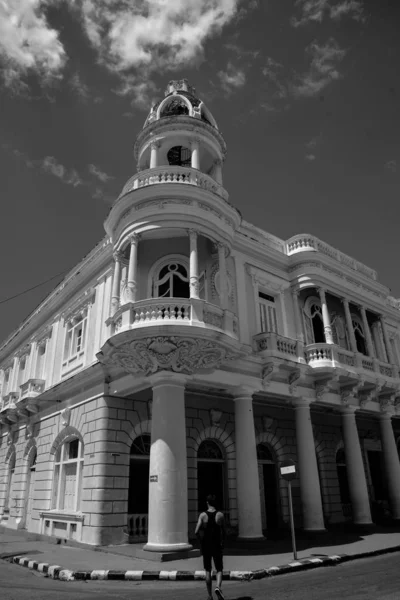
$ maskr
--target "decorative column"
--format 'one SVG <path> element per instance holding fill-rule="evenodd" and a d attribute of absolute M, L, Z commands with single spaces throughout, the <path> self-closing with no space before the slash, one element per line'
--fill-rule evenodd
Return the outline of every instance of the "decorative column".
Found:
<path fill-rule="evenodd" d="M 292 294 L 294 313 L 295 324 L 296 334 L 297 340 L 298 340 L 304 343 L 304 336 L 302 322 L 302 318 L 300 310 L 299 299 L 300 291 L 298 290 L 292 289 Z"/>
<path fill-rule="evenodd" d="M 192 140 L 191 145 L 191 152 L 192 150 L 191 159 L 191 167 L 194 169 L 200 170 L 200 159 L 199 152 L 200 144 L 200 140 L 196 138 L 196 139 Z"/>
<path fill-rule="evenodd" d="M 137 284 L 137 256 L 139 236 L 137 233 L 133 233 L 130 237 L 130 254 L 128 272 L 128 278 L 127 285 L 130 302 L 136 302 Z"/>
<path fill-rule="evenodd" d="M 190 298 L 199 299 L 199 285 L 198 262 L 198 248 L 197 243 L 198 235 L 196 230 L 191 229 L 188 230 L 190 241 L 190 273 L 189 277 L 190 283 Z"/>
<path fill-rule="evenodd" d="M 221 159 L 217 159 L 214 163 L 214 178 L 217 182 L 218 184 L 223 185 L 222 170 L 222 166 L 223 162 Z"/>
<path fill-rule="evenodd" d="M 219 270 L 219 276 L 220 298 L 221 308 L 227 309 L 228 299 L 227 279 L 226 258 L 226 246 L 222 243 L 217 243 L 218 248 Z"/>
<path fill-rule="evenodd" d="M 320 297 L 324 330 L 325 338 L 327 344 L 333 344 L 334 342 L 332 334 L 332 330 L 330 318 L 327 303 L 325 290 L 322 288 L 318 288 L 318 292 Z"/>
<path fill-rule="evenodd" d="M 260 489 L 257 457 L 252 395 L 253 391 L 245 388 L 240 388 L 234 393 L 235 411 L 236 466 L 236 479 L 239 527 L 239 539 L 263 539 L 262 529 L 260 495 L 257 491 Z"/>
<path fill-rule="evenodd" d="M 380 322 L 381 326 L 383 335 L 384 343 L 386 349 L 386 353 L 388 360 L 389 364 L 395 364 L 395 360 L 390 342 L 386 324 L 383 317 L 381 315 Z"/>
<path fill-rule="evenodd" d="M 344 406 L 342 409 L 342 429 L 344 446 L 346 461 L 347 476 L 353 515 L 353 522 L 357 525 L 366 525 L 372 523 L 369 499 L 362 454 L 359 438 L 355 415 L 357 408 L 353 406 Z"/>
<path fill-rule="evenodd" d="M 114 273 L 112 290 L 111 307 L 111 315 L 114 315 L 117 310 L 118 310 L 120 302 L 120 284 L 121 264 L 122 256 L 120 252 L 114 252 L 114 259 L 115 263 L 114 268 Z"/>
<path fill-rule="evenodd" d="M 380 418 L 381 438 L 384 461 L 391 513 L 394 520 L 400 520 L 400 463 L 397 450 L 395 438 L 392 425 L 392 418 L 394 410 L 392 400 L 386 399 L 380 402 L 381 409 Z"/>
<path fill-rule="evenodd" d="M 303 529 L 306 531 L 322 531 L 325 529 L 321 495 L 319 477 L 312 425 L 311 419 L 310 406 L 311 401 L 305 398 L 297 398 L 292 401 L 295 411 L 296 429 L 297 454 L 300 484 L 300 492 L 303 516 Z"/>
<path fill-rule="evenodd" d="M 374 349 L 373 344 L 371 333 L 366 314 L 366 312 L 365 308 L 361 306 L 360 309 L 361 314 L 362 318 L 364 332 L 367 345 L 367 347 L 368 355 L 373 358 L 375 357 Z"/>
<path fill-rule="evenodd" d="M 160 146 L 159 142 L 155 141 L 152 141 L 150 145 L 151 150 L 150 159 L 150 168 L 156 168 L 158 165 L 158 149 Z"/>
<path fill-rule="evenodd" d="M 185 417 L 185 390 L 186 376 L 164 370 L 148 378 L 153 390 L 149 491 L 149 508 L 148 541 L 143 550 L 163 552 L 191 550 L 192 546 L 188 542 L 188 506 L 186 428 Z"/>
<path fill-rule="evenodd" d="M 346 323 L 346 325 L 349 337 L 350 344 L 350 348 L 352 352 L 358 352 L 357 346 L 352 320 L 349 303 L 346 297 L 341 299 L 344 308 Z"/>

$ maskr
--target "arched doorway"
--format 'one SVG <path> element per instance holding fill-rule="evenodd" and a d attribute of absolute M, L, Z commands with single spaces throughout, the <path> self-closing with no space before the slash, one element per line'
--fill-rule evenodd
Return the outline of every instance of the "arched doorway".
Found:
<path fill-rule="evenodd" d="M 275 460 L 271 450 L 266 443 L 259 443 L 257 446 L 257 455 L 259 471 L 260 494 L 261 506 L 262 526 L 263 530 L 267 530 L 270 538 L 270 534 L 277 531 L 279 524 L 280 515 L 279 502 L 279 485 Z"/>
<path fill-rule="evenodd" d="M 28 466 L 27 482 L 26 491 L 26 513 L 25 528 L 30 531 L 32 527 L 32 520 L 33 498 L 35 484 L 36 470 L 36 465 L 37 453 L 35 449 L 31 458 L 30 462 Z"/>
<path fill-rule="evenodd" d="M 225 490 L 226 486 L 225 469 L 225 459 L 221 448 L 214 440 L 204 440 L 200 445 L 198 449 L 197 457 L 198 511 L 201 512 L 207 510 L 206 499 L 207 495 L 214 494 L 217 499 L 217 508 L 224 512 L 229 511 L 226 502 L 226 495 Z"/>
<path fill-rule="evenodd" d="M 347 468 L 346 464 L 346 460 L 344 448 L 340 448 L 336 454 L 336 464 L 339 487 L 341 502 L 342 506 L 342 510 L 344 517 L 349 518 L 352 516 L 352 510 L 350 494 L 349 490 Z"/>
<path fill-rule="evenodd" d="M 128 530 L 129 536 L 134 541 L 138 541 L 142 539 L 147 540 L 148 522 L 149 479 L 149 467 L 151 440 L 150 435 L 141 435 L 134 440 L 131 447 L 130 456 L 129 488 L 128 499 Z"/>

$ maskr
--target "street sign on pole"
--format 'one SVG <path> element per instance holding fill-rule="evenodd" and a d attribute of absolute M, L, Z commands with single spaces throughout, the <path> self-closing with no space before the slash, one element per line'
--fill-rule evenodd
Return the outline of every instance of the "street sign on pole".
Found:
<path fill-rule="evenodd" d="M 287 481 L 288 485 L 288 489 L 290 520 L 292 543 L 294 559 L 297 560 L 297 554 L 295 536 L 294 522 L 293 513 L 293 507 L 291 485 L 291 481 L 297 477 L 297 471 L 295 461 L 288 459 L 280 463 L 280 473 L 283 479 Z"/>

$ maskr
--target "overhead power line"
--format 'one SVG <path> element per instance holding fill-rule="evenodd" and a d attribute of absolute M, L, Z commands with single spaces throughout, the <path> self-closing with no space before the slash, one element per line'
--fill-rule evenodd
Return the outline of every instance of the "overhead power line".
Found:
<path fill-rule="evenodd" d="M 2 300 L 0 300 L 0 304 L 3 304 L 9 301 L 25 294 L 44 285 L 57 278 L 67 273 L 71 269 L 67 269 L 36 285 L 30 288 L 24 290 L 14 295 L 9 297 Z"/>

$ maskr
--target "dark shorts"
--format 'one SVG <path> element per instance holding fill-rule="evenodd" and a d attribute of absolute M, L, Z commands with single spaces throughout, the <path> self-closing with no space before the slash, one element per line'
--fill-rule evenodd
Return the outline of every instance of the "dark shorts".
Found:
<path fill-rule="evenodd" d="M 204 570 L 207 571 L 212 571 L 212 559 L 214 562 L 214 567 L 217 572 L 223 571 L 223 557 L 222 548 L 219 546 L 206 546 L 202 545 L 202 550 Z"/>

